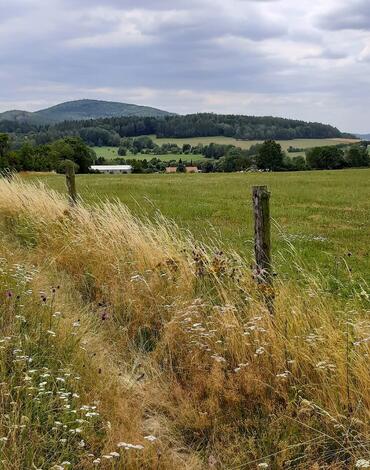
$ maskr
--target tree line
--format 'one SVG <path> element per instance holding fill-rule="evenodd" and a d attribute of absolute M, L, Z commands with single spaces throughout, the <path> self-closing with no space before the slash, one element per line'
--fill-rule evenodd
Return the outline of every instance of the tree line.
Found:
<path fill-rule="evenodd" d="M 160 155 L 172 154 L 181 155 L 181 159 L 168 162 L 167 166 L 177 166 L 179 171 L 183 170 L 184 165 L 196 165 L 202 172 L 230 172 L 250 170 L 277 171 L 300 171 L 322 169 L 338 169 L 370 166 L 370 159 L 366 142 L 352 145 L 322 146 L 306 150 L 306 156 L 300 155 L 292 156 L 283 152 L 281 145 L 273 140 L 269 140 L 252 146 L 248 149 L 243 149 L 237 146 L 212 143 L 208 145 L 198 144 L 194 146 L 186 143 L 181 147 L 175 143 L 169 143 L 159 146 L 149 137 L 143 137 L 122 139 L 118 152 L 120 156 L 119 162 L 133 165 L 135 172 L 152 172 L 164 170 L 165 166 L 160 159 Z M 123 157 L 139 154 L 147 155 L 148 159 L 141 160 Z M 195 158 L 200 155 L 206 157 L 200 161 Z"/>
<path fill-rule="evenodd" d="M 370 159 L 366 142 L 345 147 L 341 146 L 325 146 L 313 148 L 306 151 L 306 159 L 303 155 L 291 156 L 283 151 L 281 145 L 273 140 L 268 140 L 263 143 L 254 145 L 247 149 L 243 149 L 237 146 L 212 143 L 205 145 L 200 144 L 193 146 L 189 144 L 185 144 L 181 147 L 174 143 L 166 143 L 159 146 L 148 136 L 121 139 L 116 163 L 132 164 L 134 172 L 154 172 L 165 171 L 166 166 L 177 166 L 179 171 L 183 171 L 186 165 L 196 165 L 202 172 L 230 172 L 252 170 L 275 171 L 301 171 L 315 169 L 337 169 L 370 166 Z M 18 171 L 62 171 L 64 160 L 74 161 L 80 173 L 88 173 L 90 166 L 94 163 L 101 164 L 105 163 L 105 158 L 97 158 L 95 152 L 79 137 L 66 137 L 47 144 L 35 144 L 26 140 L 18 149 L 12 148 L 10 135 L 3 132 L 0 136 L 0 170 L 8 169 Z M 160 156 L 170 154 L 181 155 L 180 160 L 175 159 L 170 163 L 161 161 Z M 140 160 L 134 157 L 138 154 L 148 155 L 148 159 Z M 195 159 L 200 155 L 204 156 L 203 160 Z"/>
<path fill-rule="evenodd" d="M 13 134 L 15 143 L 20 146 L 25 135 L 37 145 L 46 144 L 65 137 L 81 137 L 85 143 L 91 146 L 118 146 L 121 138 L 155 134 L 159 137 L 178 138 L 215 136 L 222 136 L 245 140 L 284 140 L 302 138 L 333 138 L 350 136 L 342 133 L 335 127 L 319 123 L 272 117 L 264 117 L 233 115 L 223 115 L 208 113 L 181 116 L 173 115 L 162 117 L 117 117 L 83 121 L 67 121 L 52 125 L 41 125 L 10 121 L 0 121 L 0 131 Z"/>
<path fill-rule="evenodd" d="M 8 170 L 13 171 L 63 171 L 65 160 L 73 161 L 76 165 L 76 170 L 81 173 L 88 173 L 90 167 L 96 159 L 96 155 L 94 151 L 85 144 L 81 138 L 77 137 L 68 137 L 63 139 L 59 139 L 49 144 L 38 145 L 25 141 L 19 149 L 14 150 L 11 146 L 11 139 L 8 133 L 0 133 L 0 171 Z"/>

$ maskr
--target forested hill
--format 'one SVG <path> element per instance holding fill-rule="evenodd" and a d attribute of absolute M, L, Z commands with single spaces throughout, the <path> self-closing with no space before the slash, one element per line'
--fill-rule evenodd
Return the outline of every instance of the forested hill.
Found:
<path fill-rule="evenodd" d="M 235 115 L 223 115 L 204 113 L 181 116 L 177 115 L 168 115 L 160 117 L 141 117 L 137 116 L 123 117 L 114 117 L 102 119 L 74 121 L 68 121 L 46 126 L 20 125 L 16 123 L 0 122 L 0 132 L 8 132 L 21 135 L 28 135 L 34 138 L 35 142 L 40 144 L 47 143 L 59 138 L 67 136 L 79 136 L 90 145 L 102 145 L 119 146 L 120 138 L 154 134 L 160 137 L 179 138 L 212 136 L 224 136 L 252 140 L 312 138 L 318 139 L 323 138 L 349 137 L 351 134 L 343 134 L 335 127 L 323 124 L 273 117 L 262 117 Z"/>
<path fill-rule="evenodd" d="M 313 138 L 333 138 L 345 136 L 338 129 L 332 126 L 319 123 L 310 123 L 296 120 L 272 117 L 262 117 L 235 115 L 222 115 L 206 113 L 181 116 L 181 115 L 166 116 L 162 118 L 148 118 L 130 117 L 102 119 L 92 121 L 70 122 L 60 123 L 54 127 L 54 131 L 67 132 L 78 129 L 82 136 L 92 135 L 100 130 L 105 130 L 122 137 L 155 134 L 159 137 L 175 137 L 179 138 L 213 136 L 224 136 L 254 140 L 278 139 Z"/>
<path fill-rule="evenodd" d="M 52 124 L 65 121 L 86 120 L 112 117 L 135 116 L 142 116 L 159 117 L 171 114 L 155 108 L 124 103 L 97 100 L 83 99 L 79 100 L 66 102 L 48 108 L 33 112 L 21 111 L 7 111 L 0 114 L 0 121 L 10 121 L 21 124 L 19 127 L 26 125 L 32 126 Z"/>

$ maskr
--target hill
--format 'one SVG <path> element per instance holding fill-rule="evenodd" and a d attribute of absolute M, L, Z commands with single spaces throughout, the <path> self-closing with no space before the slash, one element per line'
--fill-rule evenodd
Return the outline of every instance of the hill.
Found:
<path fill-rule="evenodd" d="M 356 136 L 357 137 L 362 140 L 370 140 L 370 133 L 366 133 L 368 134 L 355 134 Z"/>
<path fill-rule="evenodd" d="M 36 113 L 20 110 L 11 110 L 0 113 L 0 121 L 7 121 L 19 124 L 42 125 L 47 123 L 43 118 Z"/>
<path fill-rule="evenodd" d="M 75 122 L 65 122 L 54 125 L 53 136 L 57 131 L 61 137 L 72 133 L 79 134 L 87 142 L 92 145 L 113 145 L 106 138 L 103 142 L 101 132 L 97 133 L 98 128 L 120 137 L 132 137 L 144 135 L 155 135 L 160 138 L 175 138 L 179 139 L 192 138 L 215 137 L 219 136 L 237 139 L 241 141 L 276 139 L 274 140 L 353 138 L 350 134 L 344 134 L 338 129 L 330 125 L 314 122 L 310 122 L 267 116 L 226 115 L 206 113 L 188 115 L 171 115 L 158 118 L 154 117 L 145 118 L 137 116 L 105 118 Z M 85 139 L 88 133 L 90 139 Z"/>
<path fill-rule="evenodd" d="M 150 107 L 124 103 L 95 100 L 84 99 L 81 100 L 66 102 L 44 109 L 34 112 L 15 110 L 0 113 L 0 121 L 13 121 L 38 125 L 39 124 L 56 123 L 66 121 L 86 120 L 113 117 L 128 117 L 132 116 L 141 117 L 158 117 L 170 115 L 168 112 Z"/>

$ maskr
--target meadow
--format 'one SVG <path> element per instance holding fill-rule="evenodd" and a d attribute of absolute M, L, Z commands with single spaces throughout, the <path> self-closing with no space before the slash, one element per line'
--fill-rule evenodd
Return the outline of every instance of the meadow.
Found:
<path fill-rule="evenodd" d="M 175 221 L 184 230 L 188 230 L 198 239 L 216 246 L 234 250 L 250 260 L 253 249 L 253 229 L 251 205 L 251 186 L 267 184 L 271 192 L 271 211 L 274 222 L 272 234 L 275 257 L 284 270 L 289 269 L 291 258 L 287 252 L 293 249 L 297 251 L 297 256 L 312 269 L 318 267 L 326 272 L 335 273 L 348 265 L 356 277 L 366 276 L 370 269 L 369 250 L 370 170 L 356 170 L 279 173 L 266 173 L 171 175 L 162 174 L 142 175 L 77 175 L 77 184 L 80 195 L 88 203 L 117 199 L 125 204 L 137 215 L 153 217 L 160 211 L 164 216 Z M 59 175 L 46 175 L 42 176 L 28 175 L 26 179 L 43 181 L 49 187 L 65 193 L 64 177 Z"/>
<path fill-rule="evenodd" d="M 198 144 L 208 145 L 212 143 L 223 145 L 233 145 L 244 149 L 248 149 L 255 144 L 261 143 L 264 141 L 252 140 L 248 141 L 244 140 L 240 140 L 230 137 L 223 137 L 217 136 L 213 137 L 177 138 L 158 138 L 154 135 L 149 135 L 156 144 L 161 145 L 167 143 L 175 143 L 181 147 L 185 144 L 189 144 L 195 146 Z M 338 138 L 336 139 L 305 139 L 283 140 L 277 141 L 285 152 L 290 146 L 301 149 L 307 149 L 319 146 L 327 146 L 342 144 L 351 144 L 359 140 L 345 139 Z M 118 157 L 118 147 L 93 147 L 98 157 L 103 157 L 108 160 L 113 159 Z M 184 159 L 185 157 L 181 155 L 164 155 L 157 157 L 164 161 L 177 160 L 180 158 Z M 202 155 L 195 155 L 190 157 L 195 161 L 204 158 Z M 144 158 L 151 159 L 150 155 L 137 155 L 133 158 Z M 304 151 L 290 153 L 290 156 L 304 155 Z"/>
<path fill-rule="evenodd" d="M 63 176 L 51 176 L 29 177 L 0 180 L 0 469 L 10 470 L 31 469 L 173 470 L 308 469 L 344 470 L 370 467 L 370 373 L 368 365 L 370 351 L 369 288 L 364 278 L 355 278 L 354 267 L 366 275 L 364 260 L 368 259 L 369 171 L 354 171 L 292 174 L 222 175 L 78 176 L 78 187 L 89 203 L 71 206 L 63 191 Z M 266 307 L 266 288 L 253 279 L 251 265 L 250 185 L 265 182 L 272 189 L 272 212 L 290 238 L 285 241 L 274 231 L 275 264 L 279 267 L 274 283 L 274 315 Z M 180 223 L 212 238 L 209 220 L 215 223 L 224 240 L 248 257 L 220 251 L 216 241 L 208 247 L 158 213 L 147 201 L 148 196 Z M 328 272 L 312 268 L 326 250 L 333 266 Z M 285 264 L 277 263 L 276 249 L 285 247 Z M 308 268 L 299 259 L 306 249 Z M 108 195 L 111 202 L 91 204 Z M 281 275 L 280 267 L 289 265 L 291 270 Z M 132 211 L 122 204 L 117 197 L 130 203 Z M 141 215 L 150 208 L 149 220 Z"/>
<path fill-rule="evenodd" d="M 190 144 L 193 146 L 200 144 L 207 145 L 211 143 L 226 145 L 234 145 L 244 149 L 248 149 L 252 146 L 259 143 L 264 143 L 260 140 L 241 140 L 230 137 L 224 137 L 220 136 L 210 137 L 180 138 L 158 138 L 152 134 L 151 137 L 153 141 L 159 145 L 166 143 L 177 143 L 180 147 L 184 144 Z M 282 140 L 276 140 L 282 147 L 282 149 L 286 151 L 290 146 L 297 148 L 307 149 L 319 146 L 336 145 L 343 143 L 347 144 L 356 142 L 359 140 L 336 138 L 331 139 L 304 139 Z"/>
<path fill-rule="evenodd" d="M 194 155 L 185 155 L 173 154 L 159 155 L 157 156 L 153 155 L 139 154 L 134 155 L 129 155 L 125 157 L 120 157 L 123 158 L 143 160 L 145 159 L 149 161 L 153 158 L 157 158 L 165 162 L 169 162 L 174 160 L 177 161 L 180 159 L 188 161 L 192 160 L 193 162 L 200 161 L 204 160 L 205 156 L 196 154 Z M 119 158 L 118 151 L 118 147 L 110 147 L 107 146 L 103 147 L 92 147 L 98 157 L 103 157 L 108 161 L 112 161 L 116 158 Z"/>

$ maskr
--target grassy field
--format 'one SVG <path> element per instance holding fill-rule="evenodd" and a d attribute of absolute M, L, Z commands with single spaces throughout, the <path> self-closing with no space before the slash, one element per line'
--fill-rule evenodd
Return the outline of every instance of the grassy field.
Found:
<path fill-rule="evenodd" d="M 159 145 L 166 143 L 177 143 L 180 147 L 184 144 L 190 144 L 194 146 L 200 143 L 206 145 L 212 143 L 232 145 L 245 149 L 249 149 L 253 145 L 264 142 L 263 141 L 253 140 L 248 141 L 240 140 L 230 137 L 222 137 L 218 136 L 214 137 L 188 138 L 158 138 L 153 135 L 149 136 Z M 276 140 L 282 146 L 283 150 L 287 150 L 291 146 L 297 148 L 306 149 L 319 146 L 331 145 L 335 145 L 343 143 L 353 143 L 359 140 L 343 139 L 337 138 L 339 139 L 305 139 L 283 140 Z"/>
<path fill-rule="evenodd" d="M 369 234 L 370 190 L 369 186 L 370 170 L 333 171 L 269 174 L 239 174 L 157 175 L 85 175 L 77 176 L 78 191 L 87 202 L 94 202 L 100 199 L 118 199 L 126 204 L 136 214 L 153 216 L 158 210 L 178 223 L 182 228 L 190 230 L 197 238 L 207 241 L 216 238 L 229 247 L 248 257 L 252 252 L 252 241 L 251 186 L 257 184 L 267 184 L 272 192 L 271 207 L 272 215 L 278 227 L 273 228 L 274 253 L 285 251 L 289 242 L 294 246 L 301 257 L 313 267 L 318 263 L 323 270 L 336 270 L 340 258 L 345 257 L 355 274 L 365 274 L 369 266 Z M 52 188 L 65 192 L 64 177 L 57 175 L 49 176 L 26 176 L 33 180 L 37 178 Z"/>
<path fill-rule="evenodd" d="M 84 176 L 77 178 L 80 191 L 92 202 L 103 195 L 128 201 L 135 215 L 117 201 L 93 207 L 82 202 L 72 208 L 63 194 L 16 179 L 0 178 L 0 469 L 160 470 L 313 469 L 342 470 L 370 467 L 370 351 L 369 290 L 364 281 L 352 282 L 359 260 L 368 259 L 369 171 L 262 175 Z M 298 250 L 309 254 L 310 271 L 290 260 L 291 276 L 278 274 L 274 281 L 274 310 L 266 308 L 266 294 L 271 301 L 271 290 L 253 279 L 249 259 L 201 246 L 159 215 L 151 222 L 134 216 L 141 212 L 132 196 L 148 208 L 145 197 L 150 196 L 165 212 L 202 234 L 210 220 L 218 226 L 224 238 L 250 254 L 250 184 L 267 182 L 273 191 L 272 211 Z M 312 269 L 323 250 L 330 253 L 328 277 Z M 63 177 L 43 177 L 42 181 L 62 191 Z M 287 247 L 275 229 L 274 249 Z M 344 256 L 349 266 L 342 277 L 343 262 L 334 262 Z"/>
<path fill-rule="evenodd" d="M 158 155 L 159 156 L 152 155 L 139 154 L 135 155 L 130 155 L 121 158 L 144 160 L 145 158 L 148 162 L 153 158 L 157 158 L 165 162 L 176 160 L 177 161 L 181 158 L 182 160 L 191 161 L 195 162 L 204 159 L 203 155 L 180 155 L 176 154 Z M 113 160 L 119 157 L 117 147 L 92 147 L 98 157 L 102 157 L 109 161 Z"/>
<path fill-rule="evenodd" d="M 151 135 L 152 140 L 159 145 L 166 143 L 177 143 L 181 148 L 183 144 L 190 144 L 194 146 L 200 143 L 206 145 L 212 143 L 234 145 L 244 149 L 248 149 L 253 145 L 263 142 L 261 141 L 244 141 L 229 137 L 216 137 L 186 138 L 158 138 L 154 135 Z M 357 142 L 356 140 L 346 139 L 297 139 L 293 140 L 282 140 L 278 141 L 285 152 L 291 146 L 296 148 L 305 149 L 320 146 L 331 145 L 335 145 L 343 143 L 352 143 Z M 108 160 L 111 160 L 118 157 L 118 147 L 93 147 L 98 157 L 103 157 Z M 182 155 L 163 155 L 157 157 L 164 161 L 177 160 L 186 158 Z M 137 155 L 128 157 L 128 158 L 147 159 L 153 158 L 149 155 Z M 194 155 L 188 158 L 198 161 L 204 158 L 202 155 Z M 304 155 L 304 152 L 297 152 L 288 154 L 291 156 Z"/>

